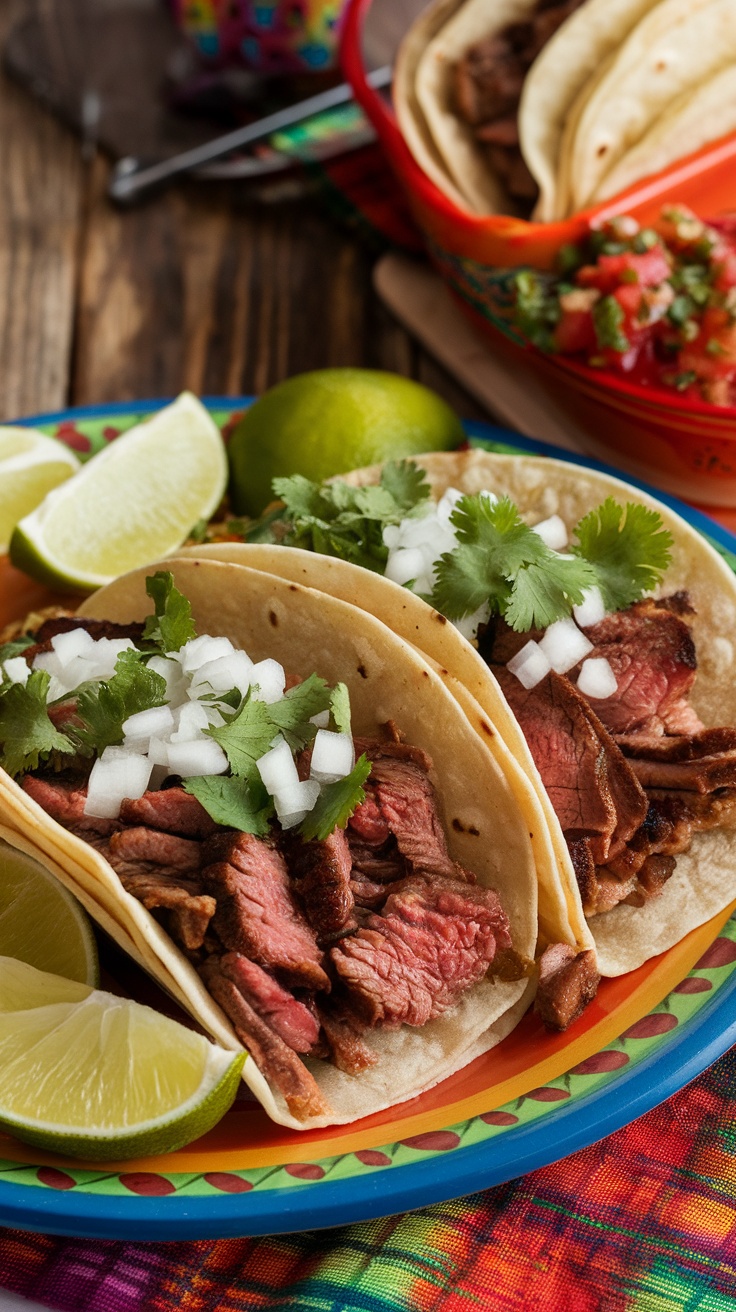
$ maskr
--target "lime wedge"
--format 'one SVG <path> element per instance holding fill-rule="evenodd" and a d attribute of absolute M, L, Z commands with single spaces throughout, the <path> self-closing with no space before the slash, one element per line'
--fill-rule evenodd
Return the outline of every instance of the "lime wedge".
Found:
<path fill-rule="evenodd" d="M 65 978 L 93 986 L 100 980 L 96 944 L 88 917 L 77 901 L 56 878 L 31 858 L 3 843 L 0 847 L 0 955 L 12 957 Z"/>
<path fill-rule="evenodd" d="M 0 551 L 6 551 L 14 526 L 38 506 L 49 492 L 77 472 L 81 466 L 76 456 L 61 443 L 35 430 L 9 426 L 0 426 Z"/>
<path fill-rule="evenodd" d="M 208 1131 L 226 1113 L 236 1094 L 245 1054 L 225 1051 L 194 1032 L 144 1006 L 38 970 L 14 959 L 0 956 L 0 1125 L 19 1139 L 65 1155 L 95 1160 L 127 1159 L 173 1151 Z"/>
<path fill-rule="evenodd" d="M 184 392 L 176 401 L 120 437 L 85 465 L 76 478 L 49 494 L 40 506 L 17 525 L 10 542 L 11 562 L 41 582 L 62 589 L 91 590 L 128 571 L 166 555 L 180 545 L 198 520 L 210 518 L 223 496 L 227 479 L 227 463 L 224 445 L 218 429 L 202 404 L 192 395 Z"/>

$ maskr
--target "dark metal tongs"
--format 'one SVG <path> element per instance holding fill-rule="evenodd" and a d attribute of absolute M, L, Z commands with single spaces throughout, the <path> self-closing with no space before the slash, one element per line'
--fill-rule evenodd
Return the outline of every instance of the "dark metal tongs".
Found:
<path fill-rule="evenodd" d="M 353 97 L 352 89 L 346 82 L 334 87 L 193 148 L 152 164 L 147 164 L 133 157 L 125 157 L 118 162 L 113 172 L 109 188 L 109 197 L 121 204 L 132 203 L 149 190 L 162 185 L 177 177 L 211 163 L 234 151 L 253 144 L 324 111 L 349 103 Z M 367 81 L 376 90 L 390 85 L 392 74 L 391 66 L 383 66 L 368 74 Z"/>

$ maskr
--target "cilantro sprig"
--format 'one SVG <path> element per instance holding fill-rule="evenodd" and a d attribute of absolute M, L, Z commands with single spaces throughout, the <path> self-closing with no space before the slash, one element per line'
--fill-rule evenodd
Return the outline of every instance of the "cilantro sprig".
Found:
<path fill-rule="evenodd" d="M 595 582 L 601 591 L 606 609 L 612 611 L 623 609 L 639 599 L 659 584 L 671 560 L 672 536 L 664 527 L 658 511 L 637 503 L 628 503 L 624 508 L 609 496 L 604 502 L 581 519 L 574 530 L 576 541 L 571 548 L 572 553 L 589 562 L 595 570 Z"/>
<path fill-rule="evenodd" d="M 48 713 L 47 698 L 50 676 L 45 670 L 31 671 L 25 685 L 14 683 L 7 688 L 0 699 L 0 763 L 10 776 L 17 776 L 38 766 L 40 760 L 45 759 L 53 752 L 72 754 L 75 749 L 67 736 L 55 727 Z"/>
<path fill-rule="evenodd" d="M 384 467 L 378 484 L 364 487 L 353 487 L 341 481 L 319 484 L 299 475 L 274 480 L 273 492 L 283 502 L 283 506 L 247 528 L 243 535 L 247 541 L 269 541 L 298 547 L 347 560 L 379 573 L 383 571 L 389 553 L 383 541 L 383 530 L 424 509 L 430 497 L 430 489 L 423 470 L 413 461 L 389 461 Z"/>
<path fill-rule="evenodd" d="M 163 653 L 178 651 L 185 643 L 196 636 L 196 631 L 189 601 L 175 586 L 171 572 L 159 571 L 146 579 L 146 592 L 154 601 L 155 615 L 149 616 L 145 622 L 143 637 L 146 643 L 151 643 Z"/>
<path fill-rule="evenodd" d="M 123 742 L 123 723 L 137 712 L 164 705 L 166 698 L 166 680 L 143 662 L 141 653 L 133 648 L 120 653 L 116 661 L 114 674 L 110 679 L 87 684 L 76 692 L 76 717 L 82 724 L 70 728 L 71 737 L 89 754 L 101 754 L 106 747 Z"/>

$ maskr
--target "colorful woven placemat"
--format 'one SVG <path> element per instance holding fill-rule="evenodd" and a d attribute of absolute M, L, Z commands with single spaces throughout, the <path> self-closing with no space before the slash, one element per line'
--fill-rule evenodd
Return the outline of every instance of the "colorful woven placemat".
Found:
<path fill-rule="evenodd" d="M 649 1114 L 593 1146 L 557 1164 L 488 1191 L 404 1215 L 333 1230 L 270 1238 L 163 1244 L 73 1240 L 0 1229 L 0 1286 L 66 1312 L 277 1312 L 501 1312 L 536 1308 L 558 1312 L 727 1312 L 736 1309 L 736 1050 L 732 1050 L 697 1080 Z"/>

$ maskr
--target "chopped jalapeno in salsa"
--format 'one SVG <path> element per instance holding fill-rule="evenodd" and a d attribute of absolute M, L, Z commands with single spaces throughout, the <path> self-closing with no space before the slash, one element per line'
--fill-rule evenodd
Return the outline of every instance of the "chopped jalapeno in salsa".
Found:
<path fill-rule="evenodd" d="M 706 223 L 682 205 L 665 207 L 657 223 L 642 229 L 632 217 L 622 215 L 590 230 L 583 243 L 562 247 L 555 275 L 526 270 L 516 274 L 515 324 L 528 340 L 543 351 L 582 356 L 589 365 L 625 374 L 642 383 L 665 386 L 716 405 L 736 405 L 736 223 L 729 218 Z"/>

